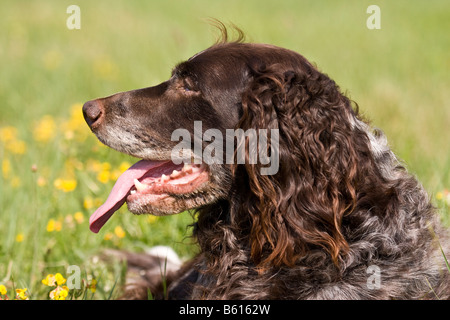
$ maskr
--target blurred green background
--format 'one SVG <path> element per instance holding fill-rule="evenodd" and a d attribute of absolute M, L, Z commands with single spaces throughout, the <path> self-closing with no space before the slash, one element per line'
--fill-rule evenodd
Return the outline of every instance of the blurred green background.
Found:
<path fill-rule="evenodd" d="M 250 42 L 269 43 L 298 51 L 336 81 L 349 97 L 357 102 L 363 114 L 385 132 L 393 149 L 425 186 L 447 224 L 450 199 L 447 189 L 450 185 L 450 58 L 450 1 L 367 1 L 361 0 L 339 1 L 198 0 L 184 1 L 26 1 L 3 0 L 0 5 L 0 152 L 2 171 L 0 178 L 0 283 L 8 288 L 27 287 L 31 298 L 48 298 L 40 282 L 48 273 L 63 272 L 68 265 L 83 264 L 92 254 L 104 247 L 138 250 L 150 245 L 163 244 L 173 246 L 182 257 L 190 257 L 194 251 L 186 225 L 193 221 L 188 213 L 161 219 L 131 216 L 124 207 L 97 236 L 89 232 L 87 220 L 97 204 L 107 197 L 118 171 L 135 160 L 103 147 L 97 143 L 82 119 L 81 106 L 85 101 L 123 91 L 155 85 L 167 79 L 174 65 L 211 45 L 219 35 L 206 19 L 215 18 L 241 27 Z M 381 10 L 381 30 L 369 30 L 366 26 L 367 6 L 377 4 Z M 81 8 L 81 30 L 68 30 L 66 8 L 74 3 Z M 108 297 L 111 289 L 105 282 L 94 298 Z M 96 277 L 94 269 L 86 267 L 86 277 Z"/>

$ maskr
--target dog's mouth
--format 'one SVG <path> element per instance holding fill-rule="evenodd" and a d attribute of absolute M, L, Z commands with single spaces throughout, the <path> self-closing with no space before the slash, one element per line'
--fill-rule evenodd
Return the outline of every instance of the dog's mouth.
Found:
<path fill-rule="evenodd" d="M 157 215 L 175 214 L 190 208 L 186 207 L 187 199 L 195 200 L 209 180 L 209 174 L 207 166 L 203 164 L 190 164 L 182 163 L 177 165 L 170 160 L 164 161 L 159 161 L 141 160 L 132 166 L 119 177 L 108 197 L 105 203 L 96 210 L 90 218 L 90 230 L 97 233 L 115 212 L 126 202 L 130 211 L 136 214 L 149 213 Z"/>

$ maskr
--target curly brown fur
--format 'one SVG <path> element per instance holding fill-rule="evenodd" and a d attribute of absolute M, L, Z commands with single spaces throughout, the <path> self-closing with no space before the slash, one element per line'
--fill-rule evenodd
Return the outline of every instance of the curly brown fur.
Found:
<path fill-rule="evenodd" d="M 125 115 L 120 125 L 115 118 L 107 119 L 100 129 L 92 129 L 100 139 L 118 150 L 127 152 L 130 141 L 120 141 L 108 134 L 121 126 L 132 132 L 134 126 L 152 138 L 152 153 L 141 147 L 131 153 L 148 159 L 158 153 L 158 160 L 166 154 L 170 143 L 170 131 L 177 127 L 192 128 L 192 120 L 201 120 L 206 126 L 202 129 L 217 128 L 224 132 L 226 128 L 257 129 L 277 129 L 279 133 L 279 149 L 269 149 L 279 154 L 279 171 L 273 175 L 261 175 L 262 163 L 228 164 L 210 166 L 210 184 L 200 194 L 209 194 L 198 205 L 194 234 L 202 253 L 174 275 L 169 287 L 169 298 L 185 299 L 426 299 L 450 297 L 450 275 L 437 242 L 441 244 L 445 253 L 450 256 L 448 231 L 442 228 L 427 193 L 391 151 L 382 132 L 371 127 L 334 82 L 300 55 L 292 51 L 268 45 L 222 41 L 177 66 L 170 80 L 149 91 L 139 91 L 139 100 L 135 100 L 135 92 L 124 93 L 118 97 L 128 114 L 148 112 L 137 119 Z M 178 93 L 174 96 L 171 86 L 184 76 L 195 82 L 195 94 L 180 98 Z M 166 100 L 170 101 L 164 111 L 164 119 L 172 119 L 161 127 L 151 110 Z M 372 267 L 379 271 L 378 285 L 371 286 Z M 105 101 L 105 114 L 112 107 Z M 185 116 L 184 108 L 189 105 L 189 114 Z M 150 100 L 142 100 L 147 93 Z"/>

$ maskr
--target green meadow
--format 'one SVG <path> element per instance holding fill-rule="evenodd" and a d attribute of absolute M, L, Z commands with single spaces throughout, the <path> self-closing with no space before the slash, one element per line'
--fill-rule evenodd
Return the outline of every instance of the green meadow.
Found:
<path fill-rule="evenodd" d="M 124 205 L 96 235 L 89 230 L 88 218 L 106 198 L 119 174 L 137 160 L 101 145 L 84 122 L 81 107 L 85 101 L 123 91 L 155 85 L 167 79 L 173 66 L 214 43 L 219 34 L 207 21 L 212 18 L 237 25 L 245 32 L 247 41 L 269 43 L 300 52 L 337 82 L 350 98 L 358 103 L 361 113 L 386 134 L 393 150 L 427 189 L 445 224 L 450 227 L 450 58 L 450 1 L 416 1 L 319 1 L 269 0 L 115 1 L 24 1 L 2 0 L 0 4 L 0 233 L 0 299 L 110 299 L 118 296 L 123 279 L 122 264 L 105 265 L 97 256 L 105 248 L 141 251 L 156 245 L 169 245 L 184 259 L 193 256 L 197 250 L 190 236 L 193 218 L 189 212 L 168 217 L 132 216 Z M 381 29 L 369 30 L 365 24 L 370 15 L 365 11 L 371 3 L 380 6 Z M 71 14 L 65 11 L 73 3 L 80 7 L 80 29 L 69 29 L 66 23 Z M 65 289 L 73 278 L 72 270 L 79 271 L 80 289 Z"/>

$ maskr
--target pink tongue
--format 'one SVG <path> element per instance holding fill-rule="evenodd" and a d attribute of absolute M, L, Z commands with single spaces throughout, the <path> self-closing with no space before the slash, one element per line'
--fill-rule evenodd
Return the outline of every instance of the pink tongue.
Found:
<path fill-rule="evenodd" d="M 90 223 L 90 230 L 95 233 L 98 233 L 101 228 L 113 214 L 116 211 L 126 202 L 126 198 L 134 184 L 134 179 L 140 179 L 153 168 L 158 167 L 167 162 L 168 161 L 153 161 L 141 160 L 132 166 L 119 177 L 105 203 L 96 210 L 91 216 L 89 221 Z"/>

